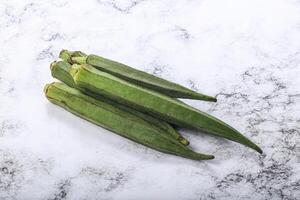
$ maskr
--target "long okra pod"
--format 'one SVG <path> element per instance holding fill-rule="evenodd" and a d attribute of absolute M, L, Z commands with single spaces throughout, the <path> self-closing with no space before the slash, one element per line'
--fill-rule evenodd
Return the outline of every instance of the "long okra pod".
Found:
<path fill-rule="evenodd" d="M 67 50 L 63 50 L 64 54 L 68 53 L 71 63 L 83 64 L 86 63 L 91 65 L 100 70 L 108 73 L 128 81 L 136 84 L 159 92 L 172 97 L 179 98 L 185 98 L 202 100 L 215 102 L 217 99 L 213 97 L 198 93 L 192 90 L 175 83 L 166 80 L 136 69 L 118 62 L 113 61 L 100 56 L 94 55 L 89 55 L 87 56 L 82 53 L 82 55 L 76 53 L 68 52 Z"/>
<path fill-rule="evenodd" d="M 226 138 L 233 141 L 237 142 L 254 149 L 260 153 L 263 151 L 255 144 L 229 125 L 214 117 L 189 106 L 174 99 L 151 90 L 146 89 L 119 78 L 107 73 L 100 71 L 89 65 L 85 64 L 83 65 L 73 65 L 70 72 L 76 84 L 91 91 L 102 95 L 112 99 L 122 104 L 124 104 L 152 115 L 173 124 L 184 127 L 197 129 L 209 133 Z"/>
<path fill-rule="evenodd" d="M 172 137 L 174 138 L 184 145 L 188 145 L 189 141 L 184 138 L 179 132 L 174 129 L 171 125 L 164 121 L 156 119 L 155 118 L 151 116 L 138 111 L 132 108 L 123 105 L 106 98 L 106 97 L 101 96 L 86 90 L 77 86 L 74 82 L 73 78 L 69 73 L 71 66 L 69 63 L 62 61 L 57 61 L 52 63 L 50 67 L 52 76 L 72 87 L 80 90 L 88 95 L 105 102 L 110 104 L 118 108 L 126 111 L 137 116 L 163 130 L 167 133 Z"/>
<path fill-rule="evenodd" d="M 176 140 L 171 140 L 164 134 L 159 131 L 149 123 L 136 116 L 124 111 L 104 102 L 97 100 L 82 93 L 78 90 L 70 87 L 62 83 L 53 83 L 45 86 L 44 90 L 47 98 L 53 103 L 60 106 L 78 116 L 111 131 L 136 142 L 157 150 L 162 152 L 184 157 L 189 159 L 200 160 L 213 159 L 213 155 L 208 155 L 197 153 L 180 144 Z"/>

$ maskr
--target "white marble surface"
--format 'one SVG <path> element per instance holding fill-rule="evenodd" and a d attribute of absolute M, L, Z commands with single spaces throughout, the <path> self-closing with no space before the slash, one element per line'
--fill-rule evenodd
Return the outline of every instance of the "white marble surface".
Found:
<path fill-rule="evenodd" d="M 254 0 L 250 1 L 228 0 L 92 0 L 81 1 L 60 0 L 1 0 L 0 7 L 0 200 L 21 199 L 31 200 L 40 199 L 144 199 L 155 200 L 246 199 L 300 199 L 300 13 L 300 0 Z M 197 101 L 186 101 L 192 105 L 218 117 L 235 127 L 262 147 L 264 154 L 260 155 L 249 149 L 235 143 L 188 130 L 180 130 L 190 140 L 192 148 L 198 151 L 215 154 L 215 161 L 197 162 L 157 152 L 122 138 L 80 119 L 49 103 L 44 96 L 42 88 L 45 84 L 53 81 L 50 75 L 49 63 L 58 58 L 59 51 L 63 48 L 99 54 L 125 63 L 208 94 L 218 96 L 218 103 L 208 103 Z"/>

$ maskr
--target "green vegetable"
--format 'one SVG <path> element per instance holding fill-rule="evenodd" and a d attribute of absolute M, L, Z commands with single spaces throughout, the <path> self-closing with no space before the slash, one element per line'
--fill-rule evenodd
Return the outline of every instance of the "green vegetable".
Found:
<path fill-rule="evenodd" d="M 73 78 L 69 73 L 71 66 L 69 63 L 63 61 L 59 61 L 57 62 L 53 62 L 50 67 L 52 76 L 65 83 L 71 87 L 78 89 L 87 94 L 97 99 L 112 105 L 117 108 L 121 109 L 130 113 L 137 116 L 161 129 L 170 134 L 170 136 L 174 138 L 184 145 L 188 145 L 189 141 L 187 140 L 169 124 L 167 122 L 153 118 L 153 117 L 146 114 L 140 112 L 131 108 L 120 104 L 104 97 L 83 89 L 83 88 L 78 87 L 74 82 Z"/>
<path fill-rule="evenodd" d="M 68 53 L 70 60 L 68 60 L 70 63 L 75 64 L 73 63 L 82 64 L 87 63 L 102 71 L 113 75 L 128 81 L 149 89 L 157 91 L 164 94 L 168 96 L 179 98 L 185 98 L 202 100 L 216 102 L 217 100 L 216 98 L 202 94 L 196 92 L 180 85 L 166 80 L 147 73 L 117 62 L 99 56 L 93 55 L 89 55 L 87 56 L 75 54 L 66 50 L 62 50 Z M 65 56 L 61 56 L 62 59 Z"/>
<path fill-rule="evenodd" d="M 233 141 L 243 144 L 254 149 L 260 153 L 262 153 L 262 151 L 259 147 L 233 128 L 220 120 L 206 113 L 200 111 L 172 98 L 150 90 L 146 89 L 104 72 L 100 71 L 89 65 L 85 64 L 83 65 L 73 65 L 70 72 L 76 84 L 77 85 L 93 92 L 114 100 L 122 104 L 127 105 L 133 108 L 152 115 L 173 124 L 184 127 L 197 129 L 209 133 L 226 138 Z"/>
<path fill-rule="evenodd" d="M 82 93 L 78 90 L 70 87 L 62 83 L 53 83 L 45 85 L 44 91 L 47 98 L 53 103 L 60 106 L 78 116 L 89 121 L 129 139 L 159 151 L 196 160 L 205 160 L 215 158 L 211 155 L 206 155 L 194 152 L 186 147 L 182 145 L 175 140 L 171 140 L 168 136 L 160 131 L 151 124 L 138 117 L 104 102 L 92 98 Z"/>

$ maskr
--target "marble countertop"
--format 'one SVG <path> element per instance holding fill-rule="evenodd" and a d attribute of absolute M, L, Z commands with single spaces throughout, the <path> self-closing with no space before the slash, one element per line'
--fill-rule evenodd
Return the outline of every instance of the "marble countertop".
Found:
<path fill-rule="evenodd" d="M 235 0 L 92 0 L 82 1 L 60 0 L 2 0 L 0 4 L 0 200 L 18 199 L 25 200 L 45 199 L 49 200 L 98 199 L 110 200 L 137 199 L 149 200 L 256 199 L 282 199 L 291 200 L 300 198 L 300 32 L 300 0 L 239 1 Z M 216 155 L 213 161 L 197 162 L 157 152 L 132 142 L 83 120 L 49 103 L 43 93 L 43 85 L 53 81 L 49 68 L 50 63 L 58 58 L 58 53 L 62 48 L 97 54 L 119 61 L 210 95 L 217 95 L 218 103 L 210 103 L 190 100 L 186 102 L 227 122 L 258 144 L 265 152 L 261 155 L 241 145 L 201 133 L 183 129 L 179 131 L 189 139 L 194 150 Z"/>

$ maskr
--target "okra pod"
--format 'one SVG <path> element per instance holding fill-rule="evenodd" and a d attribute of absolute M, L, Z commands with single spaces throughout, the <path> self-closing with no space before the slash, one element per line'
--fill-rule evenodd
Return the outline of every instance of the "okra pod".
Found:
<path fill-rule="evenodd" d="M 70 87 L 62 83 L 54 83 L 45 85 L 44 91 L 47 98 L 53 103 L 63 108 L 80 117 L 111 131 L 136 142 L 162 152 L 196 160 L 202 160 L 213 159 L 215 156 L 197 153 L 173 140 L 171 140 L 164 134 L 163 134 L 150 124 L 138 117 L 104 102 L 95 99 L 82 93 L 78 90 Z"/>
<path fill-rule="evenodd" d="M 70 71 L 75 83 L 79 86 L 98 94 L 105 96 L 118 102 L 132 107 L 143 112 L 148 113 L 155 117 L 157 117 L 172 124 L 184 127 L 196 129 L 222 137 L 245 145 L 261 153 L 263 152 L 259 147 L 229 125 L 214 117 L 206 113 L 200 111 L 179 101 L 165 95 L 159 93 L 139 86 L 102 71 L 96 69 L 90 65 L 85 64 L 81 65 L 73 65 Z"/>
<path fill-rule="evenodd" d="M 200 100 L 216 102 L 217 100 L 216 98 L 206 95 L 198 93 L 192 90 L 175 83 L 166 80 L 136 69 L 118 62 L 113 61 L 109 59 L 100 56 L 94 55 L 83 56 L 81 55 L 75 54 L 64 49 L 65 54 L 67 51 L 70 56 L 70 63 L 84 64 L 85 63 L 89 64 L 100 70 L 108 73 L 128 81 L 147 88 L 153 90 L 157 91 L 171 97 L 180 98 L 196 99 Z"/>
<path fill-rule="evenodd" d="M 99 95 L 83 89 L 83 88 L 78 87 L 74 82 L 73 78 L 69 73 L 71 66 L 68 62 L 60 61 L 56 61 L 52 63 L 50 67 L 52 76 L 63 82 L 71 87 L 78 89 L 92 97 L 105 102 L 109 104 L 114 105 L 113 106 L 126 111 L 141 118 L 146 121 L 163 130 L 167 133 L 172 137 L 179 141 L 180 143 L 184 145 L 188 145 L 189 141 L 182 136 L 179 132 L 174 129 L 171 125 L 164 121 L 156 119 L 153 117 L 149 115 L 140 112 L 131 108 L 118 103 Z"/>

